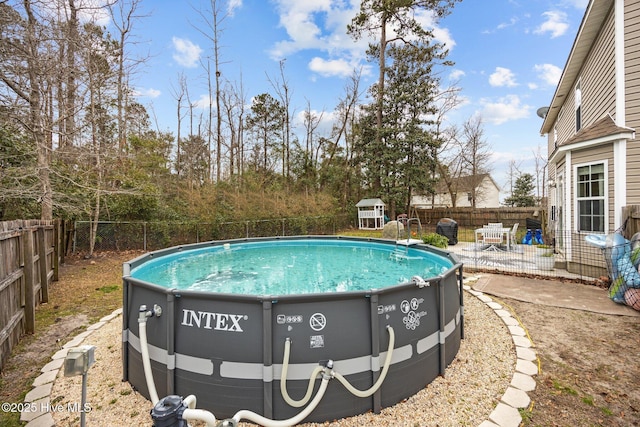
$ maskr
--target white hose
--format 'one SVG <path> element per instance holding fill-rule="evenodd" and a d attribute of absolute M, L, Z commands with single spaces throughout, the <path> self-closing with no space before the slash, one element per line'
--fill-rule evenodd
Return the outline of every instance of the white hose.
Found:
<path fill-rule="evenodd" d="M 350 384 L 347 379 L 337 372 L 334 372 L 334 376 L 344 385 L 346 389 L 356 396 L 362 398 L 370 396 L 375 393 L 382 384 L 387 374 L 391 362 L 394 345 L 395 337 L 393 329 L 391 326 L 386 326 L 389 334 L 389 343 L 387 352 L 387 356 L 384 363 L 381 375 L 373 386 L 367 390 L 363 391 L 357 389 Z"/>
<path fill-rule="evenodd" d="M 205 422 L 207 427 L 215 427 L 217 422 L 215 416 L 210 412 L 206 410 L 198 409 L 188 408 L 183 411 L 182 417 L 184 420 L 191 421 L 201 421 Z"/>
<path fill-rule="evenodd" d="M 192 395 L 189 395 L 183 399 L 183 403 L 190 409 L 195 409 L 196 407 L 197 399 L 195 395 L 191 394 Z"/>
<path fill-rule="evenodd" d="M 243 419 L 247 420 L 265 427 L 288 427 L 296 424 L 300 422 L 304 419 L 314 410 L 321 400 L 327 388 L 331 376 L 325 373 L 324 375 L 318 391 L 313 399 L 307 407 L 295 416 L 286 420 L 272 420 L 264 417 L 251 411 L 246 410 L 242 410 L 236 413 L 232 419 L 236 423 Z"/>
<path fill-rule="evenodd" d="M 146 318 L 142 319 L 139 319 L 139 330 L 141 346 L 141 354 L 142 358 L 145 377 L 151 401 L 154 406 L 159 401 L 152 373 L 148 347 L 146 328 Z"/>
<path fill-rule="evenodd" d="M 290 347 L 290 339 L 286 338 L 283 359 L 283 364 L 280 382 L 280 386 L 281 394 L 286 403 L 293 407 L 302 407 L 308 402 L 311 397 L 317 375 L 322 372 L 323 368 L 322 366 L 318 366 L 313 370 L 309 380 L 307 391 L 304 397 L 300 400 L 294 400 L 289 395 L 286 388 L 286 381 L 289 363 Z"/>

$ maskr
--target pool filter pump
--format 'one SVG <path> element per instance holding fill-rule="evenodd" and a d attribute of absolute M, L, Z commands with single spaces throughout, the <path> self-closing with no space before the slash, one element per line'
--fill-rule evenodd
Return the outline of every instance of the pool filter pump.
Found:
<path fill-rule="evenodd" d="M 183 419 L 183 414 L 187 407 L 182 397 L 175 395 L 169 395 L 158 401 L 151 411 L 151 415 L 154 427 L 188 427 L 187 420 Z"/>

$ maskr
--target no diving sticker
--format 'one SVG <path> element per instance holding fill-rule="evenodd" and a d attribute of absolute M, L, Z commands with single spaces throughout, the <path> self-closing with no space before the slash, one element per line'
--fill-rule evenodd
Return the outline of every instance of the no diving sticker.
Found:
<path fill-rule="evenodd" d="M 313 335 L 311 336 L 310 337 L 310 348 L 323 348 L 324 346 L 324 336 L 322 335 Z"/>
<path fill-rule="evenodd" d="M 326 325 L 326 318 L 323 314 L 318 312 L 319 313 L 315 313 L 310 317 L 309 322 L 310 327 L 315 331 L 321 331 Z"/>

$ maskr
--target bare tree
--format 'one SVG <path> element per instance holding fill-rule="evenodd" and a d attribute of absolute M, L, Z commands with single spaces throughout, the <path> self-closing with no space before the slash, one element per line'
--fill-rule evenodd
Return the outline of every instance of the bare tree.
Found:
<path fill-rule="evenodd" d="M 216 125 L 216 181 L 220 181 L 221 177 L 222 161 L 222 122 L 221 99 L 221 84 L 220 80 L 221 76 L 221 63 L 220 52 L 221 48 L 220 41 L 223 30 L 223 24 L 228 14 L 222 10 L 221 3 L 217 0 L 209 0 L 209 10 L 204 11 L 200 9 L 198 12 L 208 29 L 208 31 L 203 30 L 196 27 L 201 33 L 211 41 L 213 46 L 212 53 L 214 64 L 215 92 L 215 101 L 217 118 Z M 209 67 L 207 66 L 210 100 L 212 89 L 210 85 L 211 76 Z M 210 104 L 210 119 L 212 117 Z M 210 122 L 210 131 L 211 129 L 211 119 Z"/>
<path fill-rule="evenodd" d="M 534 152 L 535 171 L 536 189 L 536 194 L 539 200 L 544 200 L 546 191 L 546 178 L 548 162 L 548 159 L 543 150 L 543 147 L 539 144 Z"/>
<path fill-rule="evenodd" d="M 460 152 L 462 164 L 462 169 L 469 180 L 472 207 L 476 208 L 476 203 L 481 195 L 479 186 L 483 178 L 483 175 L 490 172 L 491 168 L 490 164 L 491 156 L 490 146 L 484 138 L 484 133 L 482 117 L 478 115 L 470 118 L 463 124 L 462 137 L 463 138 Z"/>
<path fill-rule="evenodd" d="M 283 122 L 282 158 L 282 176 L 289 179 L 290 173 L 290 148 L 291 126 L 291 117 L 295 113 L 291 111 L 291 101 L 292 93 L 287 79 L 284 72 L 285 66 L 285 59 L 279 61 L 279 80 L 273 79 L 267 75 L 267 78 L 275 91 L 284 111 Z"/>
<path fill-rule="evenodd" d="M 119 0 L 108 5 L 112 23 L 118 31 L 117 93 L 116 102 L 117 114 L 118 144 L 119 152 L 122 153 L 125 151 L 128 128 L 128 121 L 125 113 L 129 104 L 129 77 L 137 65 L 144 62 L 144 59 L 130 60 L 127 55 L 127 47 L 130 42 L 135 21 L 145 16 L 137 14 L 142 0 Z"/>
<path fill-rule="evenodd" d="M 323 112 L 316 114 L 311 108 L 311 104 L 309 100 L 307 100 L 307 105 L 303 114 L 304 118 L 305 138 L 305 158 L 307 162 L 307 169 L 315 170 L 317 166 L 317 154 L 313 154 L 318 152 L 320 148 L 320 143 L 317 148 L 314 149 L 315 133 L 322 120 Z"/>
<path fill-rule="evenodd" d="M 522 174 L 521 167 L 521 162 L 514 160 L 516 159 L 510 159 L 509 165 L 507 173 L 507 177 L 509 181 L 509 193 L 513 195 L 515 182 Z"/>
<path fill-rule="evenodd" d="M 30 132 L 37 150 L 37 164 L 36 169 L 41 188 L 41 219 L 50 220 L 53 216 L 53 193 L 50 176 L 50 167 L 51 161 L 50 154 L 51 148 L 47 142 L 46 133 L 47 116 L 43 110 L 43 103 L 42 96 L 45 58 L 42 57 L 41 45 L 42 41 L 38 34 L 39 24 L 37 20 L 30 0 L 24 0 L 23 4 L 27 18 L 25 40 L 25 47 L 28 81 L 29 79 L 28 94 L 16 87 L 11 87 L 28 102 L 29 106 L 28 128 Z"/>
<path fill-rule="evenodd" d="M 177 120 L 176 152 L 176 173 L 179 175 L 181 168 L 181 128 L 182 120 L 184 117 L 182 111 L 182 101 L 185 96 L 187 88 L 186 82 L 186 78 L 184 74 L 180 74 L 178 78 L 178 89 L 172 87 L 172 91 L 174 98 L 177 102 L 176 110 Z"/>
<path fill-rule="evenodd" d="M 229 153 L 229 174 L 233 174 L 242 175 L 244 166 L 243 162 L 244 156 L 244 145 L 243 141 L 246 97 L 243 86 L 241 81 L 239 86 L 234 86 L 227 82 L 226 89 L 222 91 L 221 96 L 222 105 L 225 113 L 225 119 L 229 132 L 229 143 L 227 148 Z"/>
<path fill-rule="evenodd" d="M 457 82 L 453 82 L 451 85 L 443 89 L 436 97 L 435 103 L 437 107 L 434 114 L 433 121 L 433 136 L 439 142 L 431 147 L 434 161 L 429 172 L 432 183 L 444 182 L 450 194 L 452 193 L 453 183 L 459 178 L 461 171 L 461 159 L 457 150 L 451 150 L 458 138 L 458 128 L 454 125 L 446 126 L 446 118 L 449 113 L 460 105 L 462 101 L 459 97 L 460 89 Z M 435 188 L 431 194 L 432 208 L 435 204 Z M 452 201 L 455 207 L 455 200 Z"/>

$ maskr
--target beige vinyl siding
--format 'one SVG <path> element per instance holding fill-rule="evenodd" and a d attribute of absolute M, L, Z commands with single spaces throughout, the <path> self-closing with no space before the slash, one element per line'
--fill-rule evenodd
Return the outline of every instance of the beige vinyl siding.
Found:
<path fill-rule="evenodd" d="M 558 137 L 557 139 L 558 145 L 575 135 L 575 108 L 574 110 L 575 94 L 573 90 L 567 94 L 565 103 L 563 105 L 557 119 L 556 126 Z M 584 90 L 583 92 L 583 100 L 584 98 Z"/>
<path fill-rule="evenodd" d="M 640 131 L 640 2 L 625 2 L 625 83 L 626 97 L 625 101 L 626 115 L 626 126 Z M 640 204 L 640 140 L 629 140 L 627 144 L 627 205 Z"/>
<path fill-rule="evenodd" d="M 598 120 L 605 114 L 610 113 L 615 121 L 615 67 L 614 14 L 610 13 L 594 46 L 580 75 L 582 94 L 582 126 L 586 127 Z"/>
<path fill-rule="evenodd" d="M 615 120 L 615 60 L 614 37 L 614 15 L 610 13 L 597 40 L 594 44 L 580 73 L 579 79 L 582 93 L 581 116 L 581 128 L 587 127 L 609 112 Z M 575 88 L 578 81 L 572 84 L 572 90 L 566 94 L 565 101 L 558 116 L 556 123 L 559 144 L 575 135 L 576 131 L 575 124 Z M 553 134 L 549 133 L 549 149 L 553 150 Z"/>
<path fill-rule="evenodd" d="M 613 204 L 614 196 L 614 183 L 615 173 L 613 165 L 613 148 L 612 144 L 608 143 L 582 150 L 572 152 L 572 162 L 573 168 L 572 172 L 571 193 L 572 206 L 571 207 L 572 221 L 575 222 L 575 216 L 576 200 L 577 196 L 576 191 L 576 185 L 575 168 L 584 164 L 599 163 L 605 162 L 607 170 L 607 196 L 608 204 L 607 208 L 608 214 L 608 231 L 611 232 L 614 226 L 614 208 Z M 575 230 L 578 228 L 578 224 L 573 223 L 572 229 Z"/>

